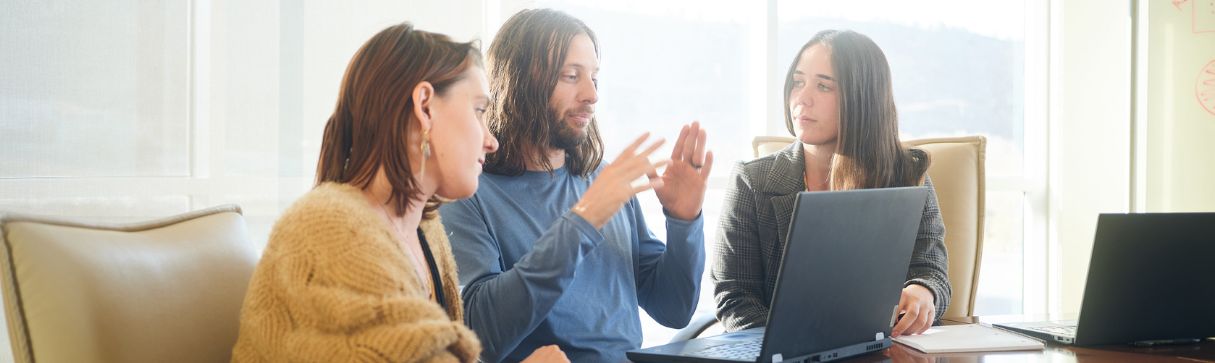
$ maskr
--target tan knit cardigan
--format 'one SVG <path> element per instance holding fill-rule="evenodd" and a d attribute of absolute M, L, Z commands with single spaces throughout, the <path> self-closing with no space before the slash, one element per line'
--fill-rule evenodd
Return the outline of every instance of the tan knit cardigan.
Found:
<path fill-rule="evenodd" d="M 411 258 L 405 254 L 381 218 L 370 209 L 360 190 L 345 184 L 326 183 L 317 187 L 298 200 L 276 223 L 265 251 L 254 273 L 242 308 L 239 337 L 233 351 L 233 362 L 345 362 L 349 361 L 434 362 L 474 362 L 480 352 L 480 345 L 474 334 L 464 326 L 455 263 L 446 234 L 438 218 L 422 222 L 421 226 L 441 274 L 442 290 L 447 302 L 447 310 L 430 300 L 425 286 L 420 284 Z"/>

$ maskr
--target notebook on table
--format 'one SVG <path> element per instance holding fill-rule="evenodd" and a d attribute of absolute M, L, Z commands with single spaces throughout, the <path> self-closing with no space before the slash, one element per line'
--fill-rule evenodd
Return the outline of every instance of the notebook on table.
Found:
<path fill-rule="evenodd" d="M 999 329 L 976 324 L 950 325 L 932 327 L 920 335 L 904 335 L 893 339 L 896 342 L 926 353 L 947 353 L 1040 350 L 1046 348 L 1042 341 Z"/>

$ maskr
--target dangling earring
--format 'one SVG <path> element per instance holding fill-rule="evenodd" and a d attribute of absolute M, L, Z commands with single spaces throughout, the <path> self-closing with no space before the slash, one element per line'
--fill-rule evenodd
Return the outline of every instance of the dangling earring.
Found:
<path fill-rule="evenodd" d="M 419 179 L 425 176 L 425 166 L 426 160 L 430 158 L 431 154 L 429 139 L 429 130 L 423 130 L 422 140 L 420 148 L 421 153 L 423 158 L 419 169 Z"/>

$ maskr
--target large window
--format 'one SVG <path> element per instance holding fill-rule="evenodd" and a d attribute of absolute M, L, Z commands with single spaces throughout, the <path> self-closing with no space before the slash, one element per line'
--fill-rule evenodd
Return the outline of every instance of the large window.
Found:
<path fill-rule="evenodd" d="M 334 106 L 341 76 L 350 57 L 367 38 L 386 26 L 408 20 L 423 28 L 466 40 L 483 34 L 482 0 L 457 0 L 445 6 L 420 7 L 394 0 L 368 1 L 359 4 L 204 0 L 165 3 L 123 0 L 97 4 L 83 0 L 6 3 L 0 26 L 0 196 L 0 210 L 117 221 L 150 219 L 224 203 L 236 203 L 243 208 L 253 243 L 264 244 L 272 224 L 281 211 L 311 186 L 322 128 Z"/>
<path fill-rule="evenodd" d="M 988 179 L 985 244 L 976 308 L 976 314 L 1023 313 L 1024 290 L 1045 288 L 1025 285 L 1025 231 L 1034 218 L 1034 193 L 1041 182 L 1025 169 L 1045 169 L 1045 164 L 1025 158 L 1027 101 L 1026 93 L 1026 56 L 1045 44 L 1027 42 L 1027 24 L 1041 24 L 1041 16 L 1021 2 L 975 5 L 965 1 L 943 0 L 930 4 L 893 1 L 856 3 L 833 1 L 780 0 L 755 3 L 722 1 L 604 2 L 551 0 L 537 2 L 536 6 L 557 8 L 582 19 L 598 34 L 602 51 L 598 116 L 610 156 L 637 134 L 651 129 L 671 139 L 681 124 L 699 119 L 709 129 L 710 147 L 718 156 L 705 205 L 707 249 L 716 248 L 717 220 L 731 163 L 752 158 L 751 137 L 762 135 L 787 135 L 781 114 L 781 87 L 785 71 L 799 48 L 817 32 L 824 29 L 851 29 L 870 36 L 884 51 L 891 65 L 903 139 L 984 134 L 988 139 L 987 170 Z M 646 346 L 666 342 L 675 330 L 661 327 L 643 315 Z M 662 236 L 662 214 L 657 200 L 648 192 L 641 197 L 651 227 Z M 712 285 L 706 272 L 698 311 L 713 313 Z"/>

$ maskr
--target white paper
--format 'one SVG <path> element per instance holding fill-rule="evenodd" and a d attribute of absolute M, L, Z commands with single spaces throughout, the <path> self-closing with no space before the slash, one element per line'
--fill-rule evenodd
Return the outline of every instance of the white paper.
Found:
<path fill-rule="evenodd" d="M 934 326 L 921 335 L 906 335 L 895 337 L 894 341 L 926 353 L 982 352 L 991 351 L 1037 350 L 1044 349 L 1044 344 L 1038 340 L 995 328 L 974 324 L 961 325 Z"/>

